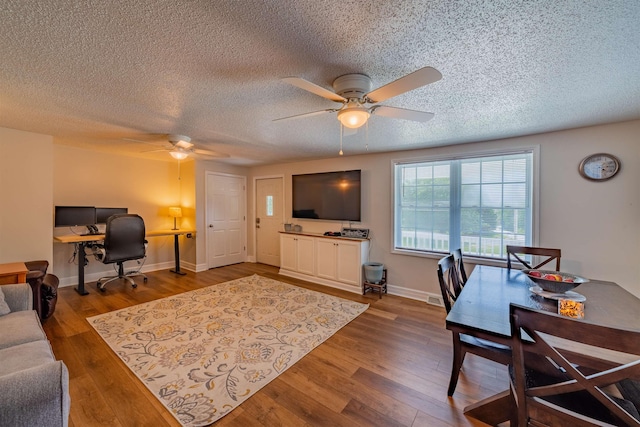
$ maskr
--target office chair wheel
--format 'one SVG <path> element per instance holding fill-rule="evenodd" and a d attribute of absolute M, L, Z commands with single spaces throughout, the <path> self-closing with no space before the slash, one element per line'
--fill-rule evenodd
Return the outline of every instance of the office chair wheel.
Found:
<path fill-rule="evenodd" d="M 147 283 L 148 279 L 149 278 L 145 277 L 143 279 L 144 283 Z"/>
<path fill-rule="evenodd" d="M 102 286 L 101 282 L 97 282 L 97 286 L 98 290 L 102 291 L 100 292 L 105 292 L 105 290 L 104 286 Z"/>
<path fill-rule="evenodd" d="M 137 284 L 133 283 L 135 284 L 132 284 L 132 288 L 137 288 Z"/>

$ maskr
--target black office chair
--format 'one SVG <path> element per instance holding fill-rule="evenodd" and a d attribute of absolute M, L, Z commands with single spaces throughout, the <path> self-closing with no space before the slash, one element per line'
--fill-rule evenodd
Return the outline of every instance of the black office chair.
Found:
<path fill-rule="evenodd" d="M 118 267 L 118 274 L 114 276 L 108 276 L 100 278 L 97 282 L 97 286 L 102 292 L 107 283 L 119 279 L 124 279 L 130 282 L 133 288 L 138 286 L 131 277 L 142 276 L 145 283 L 149 279 L 140 271 L 141 265 L 137 270 L 124 273 L 124 261 L 145 259 L 146 253 L 145 227 L 143 219 L 139 215 L 133 214 L 120 214 L 111 216 L 107 219 L 104 243 L 93 245 L 94 257 L 105 264 L 110 264 L 115 263 Z"/>

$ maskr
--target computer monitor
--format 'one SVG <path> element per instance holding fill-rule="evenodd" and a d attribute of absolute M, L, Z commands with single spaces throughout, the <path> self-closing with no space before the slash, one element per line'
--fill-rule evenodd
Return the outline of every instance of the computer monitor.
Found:
<path fill-rule="evenodd" d="M 120 214 L 128 214 L 128 208 L 102 208 L 98 207 L 100 208 L 96 208 L 96 224 L 106 224 L 108 218 L 113 215 Z"/>
<path fill-rule="evenodd" d="M 92 206 L 55 206 L 55 217 L 54 221 L 55 227 L 64 227 L 85 226 L 94 225 L 96 222 L 96 209 Z"/>

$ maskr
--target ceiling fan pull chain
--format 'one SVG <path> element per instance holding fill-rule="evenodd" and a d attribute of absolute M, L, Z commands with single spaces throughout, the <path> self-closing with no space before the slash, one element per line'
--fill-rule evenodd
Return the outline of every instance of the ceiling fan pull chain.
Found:
<path fill-rule="evenodd" d="M 341 122 L 340 125 L 340 148 L 339 155 L 342 156 L 343 154 L 342 146 L 343 144 L 343 126 Z"/>
<path fill-rule="evenodd" d="M 369 136 L 368 127 L 369 125 L 368 120 L 365 125 L 365 146 L 367 153 L 369 150 L 368 144 L 369 140 Z"/>

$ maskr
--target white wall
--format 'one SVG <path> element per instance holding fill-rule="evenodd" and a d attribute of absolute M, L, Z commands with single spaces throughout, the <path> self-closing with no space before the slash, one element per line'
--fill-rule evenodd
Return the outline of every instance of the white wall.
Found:
<path fill-rule="evenodd" d="M 508 147 L 540 146 L 540 204 L 539 246 L 562 248 L 562 270 L 589 277 L 616 282 L 634 294 L 640 296 L 640 265 L 637 261 L 640 254 L 640 148 L 637 135 L 640 135 L 640 121 L 629 122 L 478 143 L 402 152 L 339 157 L 330 159 L 255 167 L 251 169 L 251 177 L 285 173 L 286 214 L 291 212 L 291 174 L 353 169 L 363 169 L 362 223 L 355 226 L 371 229 L 372 241 L 371 260 L 382 262 L 389 268 L 389 284 L 400 293 L 422 299 L 428 294 L 440 295 L 436 273 L 438 259 L 392 254 L 391 211 L 391 163 L 393 159 L 413 158 L 452 153 L 480 152 Z M 587 154 L 606 152 L 619 156 L 623 169 L 614 179 L 599 184 L 580 178 L 576 167 Z M 306 220 L 296 220 L 306 231 L 319 232 L 340 229 L 341 223 Z M 248 227 L 250 253 L 254 253 L 252 227 Z M 248 199 L 250 218 L 254 215 L 253 200 Z"/>
<path fill-rule="evenodd" d="M 184 205 L 183 218 L 178 219 L 181 228 L 191 227 L 194 223 L 195 207 L 193 184 L 193 161 L 179 163 L 175 160 L 159 161 L 102 153 L 55 144 L 54 154 L 53 202 L 48 204 L 49 217 L 54 205 L 84 205 L 100 207 L 127 207 L 130 213 L 142 215 L 147 230 L 168 229 L 173 228 L 173 219 L 168 216 L 168 206 Z M 169 268 L 174 266 L 173 236 L 150 237 L 145 267 L 152 269 Z M 77 283 L 77 264 L 69 262 L 73 254 L 73 244 L 54 243 L 54 254 L 53 271 L 64 285 Z M 113 267 L 91 259 L 85 270 L 85 281 L 97 280 L 102 273 L 113 274 Z M 185 267 L 194 267 L 195 259 L 189 259 L 191 239 L 181 238 L 181 259 L 186 261 Z M 65 227 L 54 229 L 55 235 L 86 232 L 83 228 L 70 229 Z"/>
<path fill-rule="evenodd" d="M 53 138 L 49 136 L 5 128 L 0 129 L 0 263 L 28 261 L 44 259 L 52 263 L 52 218 L 50 206 L 52 205 L 53 189 L 52 179 L 53 175 Z"/>
<path fill-rule="evenodd" d="M 180 170 L 176 161 L 165 162 L 105 154 L 53 144 L 50 136 L 0 128 L 0 263 L 44 258 L 53 263 L 53 271 L 65 283 L 77 277 L 77 266 L 67 262 L 72 253 L 72 245 L 53 244 L 53 205 L 86 205 L 124 207 L 142 215 L 149 229 L 172 228 L 172 219 L 168 217 L 167 207 L 178 204 L 184 206 L 182 228 L 195 226 L 199 232 L 196 239 L 181 239 L 181 257 L 191 269 L 206 269 L 205 220 L 205 175 L 207 171 L 247 176 L 247 238 L 249 259 L 255 257 L 253 219 L 253 176 L 285 175 L 286 213 L 291 211 L 291 174 L 352 169 L 363 169 L 363 222 L 355 225 L 370 228 L 372 233 L 371 259 L 385 263 L 389 269 L 390 285 L 408 295 L 423 298 L 429 293 L 438 295 L 435 259 L 391 254 L 391 163 L 393 159 L 536 145 L 540 146 L 540 245 L 563 248 L 562 270 L 594 278 L 614 281 L 640 297 L 640 264 L 636 261 L 640 253 L 640 147 L 637 140 L 640 130 L 640 120 L 621 123 L 487 142 L 402 152 L 339 157 L 330 159 L 246 168 L 213 162 L 182 162 Z M 612 153 L 622 160 L 622 171 L 613 179 L 602 184 L 585 181 L 577 174 L 577 165 L 586 155 L 601 151 Z M 171 237 L 150 239 L 150 264 L 170 269 L 173 261 L 173 241 Z M 321 232 L 340 229 L 341 223 L 296 220 L 307 231 Z M 91 262 L 87 269 L 87 275 L 107 270 L 98 262 Z"/>

